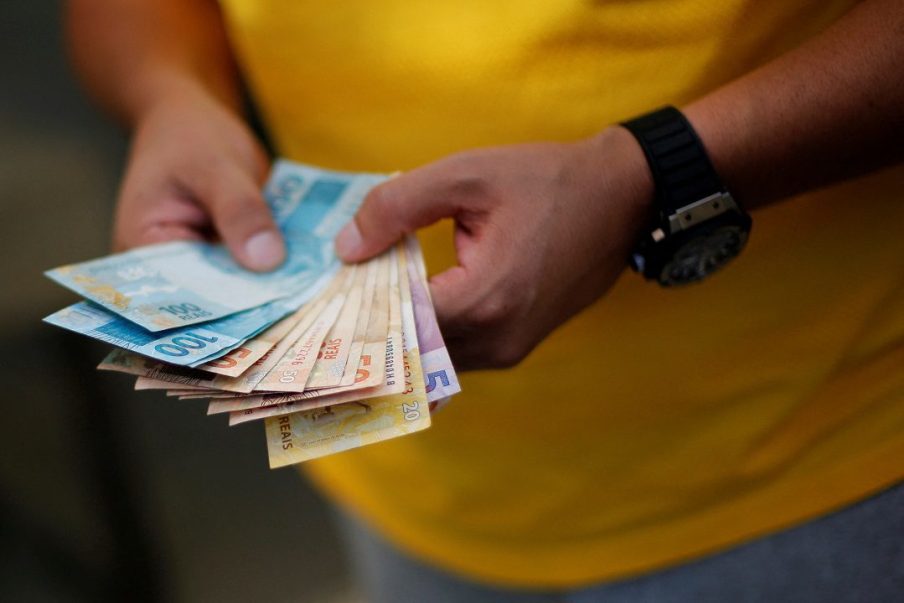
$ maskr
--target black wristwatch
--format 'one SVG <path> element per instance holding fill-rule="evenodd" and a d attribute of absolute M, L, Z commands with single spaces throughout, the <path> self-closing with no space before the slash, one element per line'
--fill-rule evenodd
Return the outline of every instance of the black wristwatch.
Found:
<path fill-rule="evenodd" d="M 718 176 L 698 136 L 684 115 L 674 107 L 669 106 L 620 124 L 632 133 L 641 145 L 651 169 L 655 186 L 654 208 L 657 214 L 631 256 L 631 266 L 650 280 L 656 280 L 663 286 L 687 284 L 705 278 L 737 256 L 746 243 L 751 226 L 751 219 L 734 200 Z"/>

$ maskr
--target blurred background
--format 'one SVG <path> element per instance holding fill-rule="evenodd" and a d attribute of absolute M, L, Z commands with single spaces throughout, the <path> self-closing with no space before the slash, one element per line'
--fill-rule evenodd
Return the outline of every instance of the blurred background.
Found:
<path fill-rule="evenodd" d="M 133 393 L 130 378 L 93 370 L 107 348 L 41 323 L 41 318 L 77 299 L 41 275 L 45 269 L 106 254 L 112 208 L 127 146 L 125 136 L 92 107 L 79 90 L 64 57 L 60 2 L 48 0 L 0 3 L 0 252 L 0 386 L 4 409 L 0 427 L 0 601 L 285 601 L 346 602 L 355 600 L 328 508 L 294 469 L 269 471 L 262 425 L 252 424 L 229 428 L 223 419 L 205 417 L 205 403 L 167 401 L 162 393 Z"/>

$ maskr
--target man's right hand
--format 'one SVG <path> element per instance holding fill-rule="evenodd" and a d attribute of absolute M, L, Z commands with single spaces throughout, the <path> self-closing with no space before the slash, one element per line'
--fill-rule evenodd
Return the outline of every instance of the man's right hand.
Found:
<path fill-rule="evenodd" d="M 240 264 L 255 270 L 271 270 L 285 259 L 284 244 L 259 191 L 267 168 L 267 156 L 239 116 L 240 86 L 217 0 L 68 0 L 66 22 L 71 58 L 87 88 L 103 106 L 116 116 L 133 132 L 131 153 L 119 197 L 113 240 L 116 249 L 177 239 L 222 239 Z"/>
<path fill-rule="evenodd" d="M 198 86 L 186 82 L 184 86 L 153 103 L 137 121 L 129 160 L 118 201 L 114 232 L 114 247 L 118 249 L 178 239 L 222 239 L 239 263 L 252 270 L 271 270 L 285 260 L 285 247 L 260 190 L 269 163 L 260 145 L 241 119 Z"/>

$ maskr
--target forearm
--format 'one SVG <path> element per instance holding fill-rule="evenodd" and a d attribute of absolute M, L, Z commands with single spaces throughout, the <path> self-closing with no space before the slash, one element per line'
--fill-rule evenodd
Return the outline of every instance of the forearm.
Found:
<path fill-rule="evenodd" d="M 865 0 L 825 32 L 789 53 L 685 107 L 684 111 L 698 132 L 717 170 L 735 195 L 748 209 L 892 164 L 904 158 L 904 51 L 904 8 L 899 0 Z"/>
<path fill-rule="evenodd" d="M 70 53 L 73 62 L 88 89 L 102 105 L 130 127 L 152 105 L 165 96 L 200 88 L 235 110 L 241 105 L 236 73 L 217 4 L 214 0 L 69 0 L 67 7 L 67 25 Z"/>

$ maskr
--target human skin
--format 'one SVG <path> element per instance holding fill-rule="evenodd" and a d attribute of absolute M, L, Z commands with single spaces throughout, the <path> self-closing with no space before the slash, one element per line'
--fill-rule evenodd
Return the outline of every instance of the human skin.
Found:
<path fill-rule="evenodd" d="M 268 170 L 268 157 L 241 117 L 241 97 L 234 63 L 228 47 L 217 4 L 210 0 L 71 0 L 66 6 L 70 55 L 87 88 L 103 106 L 132 131 L 131 152 L 119 193 L 112 244 L 116 250 L 169 240 L 221 238 L 239 262 L 254 270 L 270 270 L 286 258 L 283 243 L 260 192 Z"/>
<path fill-rule="evenodd" d="M 443 218 L 453 218 L 458 265 L 430 279 L 437 314 L 453 358 L 462 370 L 507 367 L 518 363 L 557 326 L 605 294 L 627 265 L 627 256 L 652 215 L 653 184 L 640 147 L 625 129 L 612 125 L 595 136 L 570 143 L 543 143 L 503 146 L 460 153 L 400 175 L 373 190 L 356 217 L 337 237 L 337 251 L 345 261 L 360 261 L 378 254 L 403 235 Z M 96 96 L 136 132 L 119 202 L 114 239 L 118 247 L 218 233 L 243 265 L 266 270 L 281 262 L 284 253 L 258 191 L 266 163 L 261 149 L 241 120 L 234 70 L 214 3 L 200 0 L 71 0 L 68 19 L 73 59 Z M 682 108 L 696 129 L 724 182 L 748 210 L 897 162 L 904 153 L 904 77 L 904 14 L 899 0 L 864 0 L 827 30 L 792 51 Z M 260 231 L 270 238 L 249 251 L 248 241 Z M 160 32 L 191 31 L 197 40 Z"/>

